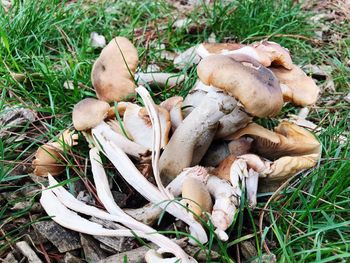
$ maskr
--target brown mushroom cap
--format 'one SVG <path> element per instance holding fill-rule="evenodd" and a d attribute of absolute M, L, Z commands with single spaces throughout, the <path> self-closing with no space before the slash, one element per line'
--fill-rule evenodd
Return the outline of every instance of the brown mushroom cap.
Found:
<path fill-rule="evenodd" d="M 285 156 L 296 156 L 312 154 L 320 154 L 321 149 L 320 144 L 313 134 L 305 129 L 287 121 L 282 121 L 275 129 L 275 131 L 273 132 L 257 124 L 253 123 L 250 124 L 233 135 L 232 138 L 239 138 L 246 135 L 253 138 L 255 140 L 252 144 L 254 151 L 263 157 L 270 159 L 274 159 Z"/>
<path fill-rule="evenodd" d="M 189 177 L 183 182 L 182 189 L 182 196 L 184 203 L 188 206 L 189 210 L 199 217 L 204 217 L 203 212 L 211 213 L 213 206 L 212 200 L 209 192 L 204 183 L 199 180 L 194 178 Z"/>
<path fill-rule="evenodd" d="M 107 114 L 110 107 L 107 102 L 91 98 L 86 98 L 81 101 L 75 105 L 72 114 L 73 124 L 76 130 L 81 131 L 90 129 L 96 126 L 103 121 Z"/>
<path fill-rule="evenodd" d="M 317 100 L 320 89 L 312 78 L 307 76 L 304 71 L 297 66 L 293 64 L 291 70 L 288 70 L 282 67 L 270 68 L 275 75 L 280 81 L 284 99 L 286 101 L 290 101 L 295 104 L 303 106 L 310 105 L 314 104 Z"/>
<path fill-rule="evenodd" d="M 138 62 L 138 56 L 137 51 L 133 44 L 127 39 L 123 37 L 116 37 L 103 49 L 99 57 L 94 63 L 91 76 L 92 82 L 98 98 L 108 102 L 121 100 L 135 91 L 135 84 L 133 80 L 133 75 L 136 69 Z"/>
<path fill-rule="evenodd" d="M 262 66 L 257 67 L 257 68 L 244 65 L 227 56 L 221 55 L 213 55 L 205 58 L 200 62 L 197 68 L 197 73 L 200 79 L 204 84 L 213 86 L 226 92 L 241 102 L 245 108 L 247 112 L 255 116 L 260 117 L 274 116 L 280 111 L 283 105 L 283 96 L 278 81 L 270 70 Z"/>
<path fill-rule="evenodd" d="M 34 170 L 34 174 L 37 176 L 41 176 L 45 177 L 49 174 L 54 176 L 62 173 L 65 169 L 64 161 L 62 157 L 61 153 L 65 147 L 71 147 L 77 145 L 78 134 L 74 134 L 74 131 L 65 130 L 62 134 L 58 139 L 58 141 L 51 143 L 47 143 L 38 148 L 37 152 L 35 154 L 35 158 L 32 163 Z"/>
<path fill-rule="evenodd" d="M 57 142 L 56 144 L 52 143 L 50 144 L 48 143 L 38 148 L 38 149 L 35 155 L 35 159 L 33 160 L 32 165 L 34 169 L 34 174 L 37 176 L 47 177 L 49 173 L 54 176 L 59 174 L 63 172 L 66 166 L 57 164 L 61 161 L 62 161 L 62 157 L 59 153 L 57 149 Z"/>

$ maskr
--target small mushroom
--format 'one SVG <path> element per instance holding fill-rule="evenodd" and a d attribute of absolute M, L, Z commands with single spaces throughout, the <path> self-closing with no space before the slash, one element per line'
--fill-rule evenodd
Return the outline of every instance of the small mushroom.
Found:
<path fill-rule="evenodd" d="M 320 90 L 313 79 L 305 74 L 303 70 L 296 65 L 292 65 L 291 70 L 288 70 L 282 67 L 272 67 L 270 68 L 274 74 L 280 82 L 284 100 L 289 101 L 297 105 L 303 106 L 310 105 L 316 103 Z"/>
<path fill-rule="evenodd" d="M 205 85 L 210 85 L 225 92 L 239 100 L 247 112 L 254 116 L 263 117 L 274 116 L 280 111 L 283 105 L 283 99 L 281 90 L 278 81 L 270 70 L 261 65 L 257 67 L 253 66 L 246 66 L 229 57 L 221 55 L 213 55 L 203 59 L 199 64 L 197 68 L 197 72 L 200 79 Z"/>
<path fill-rule="evenodd" d="M 188 208 L 190 213 L 193 213 L 194 216 L 201 217 L 205 220 L 206 216 L 205 213 L 211 213 L 213 206 L 212 202 L 211 197 L 204 183 L 199 180 L 194 178 L 189 177 L 183 182 L 182 189 L 182 194 L 183 202 Z"/>
<path fill-rule="evenodd" d="M 99 57 L 95 62 L 92 69 L 91 77 L 92 83 L 95 89 L 98 98 L 108 102 L 119 101 L 135 92 L 136 85 L 133 80 L 133 75 L 136 69 L 138 62 L 138 54 L 136 49 L 132 43 L 127 39 L 123 37 L 117 37 L 110 41 L 108 45 L 104 47 Z"/>
<path fill-rule="evenodd" d="M 109 104 L 103 101 L 90 98 L 83 100 L 76 104 L 73 110 L 72 116 L 75 129 L 82 131 L 90 130 L 92 128 L 99 126 L 103 129 L 108 137 L 128 154 L 136 158 L 140 158 L 148 154 L 148 150 L 147 148 L 132 141 L 127 138 L 123 135 L 116 132 L 109 126 L 103 121 L 107 116 L 110 109 Z"/>
<path fill-rule="evenodd" d="M 88 130 L 96 126 L 106 118 L 108 111 L 110 107 L 108 103 L 104 101 L 98 100 L 91 98 L 87 98 L 82 100 L 74 106 L 72 117 L 74 128 L 79 131 Z"/>
<path fill-rule="evenodd" d="M 49 173 L 54 176 L 59 174 L 63 172 L 66 168 L 64 164 L 62 154 L 64 150 L 68 148 L 78 144 L 77 140 L 79 136 L 73 132 L 69 130 L 65 130 L 56 142 L 48 143 L 44 144 L 43 146 L 39 147 L 35 155 L 35 159 L 33 160 L 32 165 L 34 169 L 34 174 L 37 176 L 42 176 L 46 177 Z"/>

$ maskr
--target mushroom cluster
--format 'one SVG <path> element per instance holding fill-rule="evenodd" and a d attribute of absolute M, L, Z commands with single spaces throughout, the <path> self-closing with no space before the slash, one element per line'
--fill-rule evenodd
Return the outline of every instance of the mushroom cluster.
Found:
<path fill-rule="evenodd" d="M 176 262 L 196 262 L 175 241 L 157 232 L 152 226 L 164 211 L 187 224 L 190 244 L 207 243 L 208 237 L 204 225 L 211 220 L 218 238 L 225 241 L 229 238 L 226 231 L 233 222 L 242 194 L 246 193 L 249 206 L 255 208 L 259 183 L 259 191 L 269 190 L 300 171 L 315 166 L 321 155 L 320 143 L 311 132 L 288 121 L 283 121 L 272 131 L 254 123 L 253 119 L 277 116 L 286 101 L 303 106 L 314 104 L 320 91 L 312 79 L 293 63 L 288 51 L 276 43 L 265 41 L 249 45 L 233 44 L 200 44 L 175 60 L 175 65 L 197 63 L 198 80 L 185 98 L 174 96 L 156 105 L 146 88 L 140 85 L 156 83 L 166 85 L 173 76 L 166 73 L 147 73 L 137 72 L 138 58 L 137 50 L 129 40 L 123 37 L 115 37 L 103 50 L 93 66 L 91 77 L 98 99 L 88 98 L 81 100 L 73 109 L 73 124 L 75 129 L 83 134 L 89 143 L 92 172 L 98 197 L 106 210 L 102 210 L 79 201 L 67 191 L 52 176 L 64 171 L 52 165 L 60 162 L 60 144 L 53 143 L 40 147 L 33 162 L 36 175 L 49 177 L 49 187 L 42 192 L 41 203 L 48 215 L 53 216 L 53 220 L 65 227 L 87 234 L 113 236 L 138 236 L 159 245 L 159 251 L 150 250 L 145 256 L 146 262 Z M 106 157 L 130 186 L 143 196 L 150 204 L 134 209 L 121 209 L 114 201 L 100 155 Z M 111 230 L 81 217 L 78 213 L 117 222 L 123 225 L 119 230 Z M 147 163 L 151 167 L 155 183 L 150 182 L 136 167 L 141 163 Z M 68 131 L 62 139 L 69 147 L 76 144 L 76 135 Z M 129 100 L 136 92 L 144 102 L 142 106 Z M 173 254 L 173 258 L 161 259 L 164 252 Z M 181 81 L 177 78 L 174 85 Z"/>

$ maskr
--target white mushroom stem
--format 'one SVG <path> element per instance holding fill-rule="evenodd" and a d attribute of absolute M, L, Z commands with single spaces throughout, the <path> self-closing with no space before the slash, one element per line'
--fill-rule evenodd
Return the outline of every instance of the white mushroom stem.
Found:
<path fill-rule="evenodd" d="M 161 253 L 168 252 L 173 254 L 184 262 L 188 262 L 189 257 L 178 245 L 166 237 L 156 232 L 156 230 L 133 219 L 127 215 L 119 208 L 115 209 L 115 214 L 110 214 L 104 211 L 88 205 L 76 199 L 66 190 L 61 186 L 57 186 L 57 181 L 51 176 L 49 176 L 49 184 L 52 189 L 48 189 L 42 192 L 42 196 L 40 202 L 49 216 L 54 216 L 53 220 L 65 227 L 83 233 L 94 235 L 117 236 L 135 236 L 135 234 L 140 237 L 149 240 L 159 246 Z M 122 231 L 105 229 L 100 225 L 87 220 L 79 216 L 74 212 L 68 209 L 71 209 L 77 212 L 103 219 L 120 223 L 134 230 L 126 229 Z M 96 179 L 101 179 L 99 175 Z"/>
<path fill-rule="evenodd" d="M 139 159 L 143 156 L 147 155 L 148 151 L 147 147 L 141 145 L 134 142 L 130 140 L 124 136 L 116 132 L 108 125 L 104 122 L 102 122 L 98 125 L 104 132 L 104 134 L 106 138 L 115 144 L 122 149 L 125 153 L 138 159 Z"/>
<path fill-rule="evenodd" d="M 103 151 L 106 156 L 114 165 L 123 177 L 131 186 L 148 200 L 155 204 L 159 204 L 159 206 L 177 218 L 183 221 L 190 226 L 191 234 L 202 243 L 207 243 L 207 236 L 202 226 L 187 214 L 185 209 L 171 200 L 167 199 L 159 190 L 159 189 L 152 184 L 140 173 L 132 162 L 124 152 L 115 144 L 106 139 L 105 129 L 99 125 L 91 130 L 93 134 L 103 148 Z"/>
<path fill-rule="evenodd" d="M 227 234 L 224 232 L 232 223 L 238 207 L 239 201 L 236 195 L 235 191 L 228 181 L 219 178 L 215 176 L 209 176 L 207 183 L 207 187 L 210 194 L 214 197 L 215 201 L 213 208 L 212 215 L 212 220 L 213 224 L 216 228 L 216 232 L 221 240 L 227 240 L 228 238 Z"/>
<path fill-rule="evenodd" d="M 135 78 L 137 81 L 138 85 L 143 85 L 147 84 L 151 85 L 153 84 L 161 86 L 173 86 L 177 85 L 185 80 L 186 76 L 183 74 L 163 73 L 159 72 L 153 73 L 146 73 L 140 72 L 135 74 Z"/>
<path fill-rule="evenodd" d="M 143 100 L 146 109 L 150 117 L 152 125 L 152 162 L 152 166 L 153 172 L 157 186 L 160 191 L 163 195 L 169 199 L 174 199 L 174 197 L 169 191 L 165 189 L 160 178 L 159 164 L 159 160 L 161 145 L 161 127 L 158 112 L 152 99 L 147 90 L 143 86 L 139 86 L 135 91 L 140 95 Z"/>
<path fill-rule="evenodd" d="M 165 183 L 169 183 L 171 181 L 185 168 L 198 164 L 204 155 L 213 140 L 219 120 L 225 115 L 233 110 L 236 105 L 236 100 L 231 97 L 219 92 L 209 92 L 204 98 L 201 104 L 192 111 L 175 131 L 169 142 L 165 147 L 160 159 L 160 166 L 162 179 Z"/>
<path fill-rule="evenodd" d="M 247 195 L 248 203 L 251 208 L 255 208 L 257 203 L 257 194 L 259 177 L 259 173 L 250 168 L 248 172 L 248 176 L 246 179 L 246 191 Z"/>

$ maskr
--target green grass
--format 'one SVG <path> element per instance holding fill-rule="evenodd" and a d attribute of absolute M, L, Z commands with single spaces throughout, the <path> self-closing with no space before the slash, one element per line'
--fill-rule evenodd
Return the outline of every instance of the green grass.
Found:
<path fill-rule="evenodd" d="M 176 72 L 171 62 L 160 58 L 160 44 L 164 44 L 168 51 L 182 51 L 193 45 L 207 40 L 210 34 L 214 33 L 218 41 L 239 41 L 247 43 L 268 38 L 289 48 L 294 61 L 302 65 L 310 63 L 331 65 L 336 91 L 323 91 L 321 100 L 315 107 L 311 107 L 310 119 L 322 127 L 319 137 L 323 147 L 322 160 L 316 168 L 300 175 L 270 204 L 265 212 L 263 233 L 255 223 L 267 199 L 263 194 L 259 201 L 259 207 L 253 211 L 244 206 L 231 229 L 231 240 L 225 244 L 213 239 L 207 246 L 220 251 L 222 263 L 238 259 L 236 247 L 246 240 L 254 241 L 260 254 L 264 252 L 261 241 L 262 236 L 272 253 L 276 255 L 279 262 L 346 262 L 350 257 L 350 201 L 349 104 L 343 100 L 344 95 L 350 92 L 350 44 L 349 25 L 344 22 L 332 24 L 331 33 L 341 35 L 338 42 L 321 41 L 316 43 L 314 33 L 320 25 L 310 23 L 312 14 L 287 0 L 275 1 L 270 0 L 256 1 L 215 1 L 213 5 L 197 8 L 188 14 L 192 24 L 180 29 L 172 28 L 174 21 L 183 16 L 165 1 L 104 1 L 100 3 L 85 1 L 74 3 L 48 1 L 15 1 L 14 7 L 6 15 L 0 7 L 0 112 L 4 112 L 7 106 L 24 106 L 37 112 L 39 120 L 20 129 L 12 137 L 24 133 L 28 136 L 23 140 L 9 143 L 9 137 L 0 138 L 0 192 L 13 192 L 14 196 L 10 203 L 0 198 L 0 250 L 0 255 L 6 253 L 14 242 L 22 237 L 36 219 L 31 217 L 30 206 L 17 212 L 10 209 L 18 201 L 28 200 L 32 204 L 38 200 L 37 193 L 25 194 L 28 187 L 27 172 L 34 153 L 38 146 L 50 140 L 62 130 L 71 126 L 71 112 L 74 104 L 83 98 L 95 96 L 90 80 L 91 66 L 101 50 L 91 48 L 89 42 L 90 33 L 94 31 L 105 36 L 109 40 L 118 35 L 127 36 L 137 46 L 140 57 L 140 67 L 144 68 L 151 63 L 157 63 L 163 71 Z M 88 147 L 81 138 L 79 148 L 65 153 L 69 164 L 65 175 L 61 176 L 62 180 L 66 179 L 70 189 L 74 189 L 74 181 L 80 177 L 86 183 L 89 176 L 84 173 Z M 183 70 L 192 78 L 172 90 L 153 88 L 157 102 L 175 94 L 185 95 L 192 86 L 197 75 L 194 67 Z M 15 81 L 8 72 L 25 74 L 25 81 Z M 64 81 L 74 81 L 74 90 L 68 90 L 63 87 Z M 295 107 L 287 106 L 280 117 L 295 111 Z M 18 224 L 22 218 L 27 218 L 27 224 Z"/>

